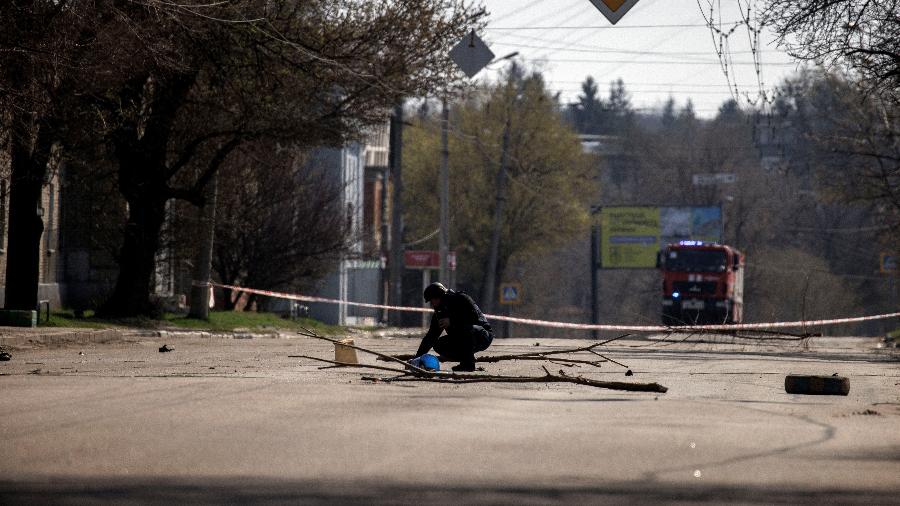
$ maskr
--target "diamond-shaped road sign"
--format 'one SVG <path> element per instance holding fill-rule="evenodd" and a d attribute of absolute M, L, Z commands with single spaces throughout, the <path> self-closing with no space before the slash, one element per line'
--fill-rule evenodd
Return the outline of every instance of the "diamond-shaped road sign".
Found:
<path fill-rule="evenodd" d="M 473 77 L 494 59 L 494 54 L 482 40 L 477 36 L 473 30 L 460 41 L 449 53 L 450 57 L 469 78 Z"/>
<path fill-rule="evenodd" d="M 616 24 L 639 0 L 590 0 L 612 24 Z"/>

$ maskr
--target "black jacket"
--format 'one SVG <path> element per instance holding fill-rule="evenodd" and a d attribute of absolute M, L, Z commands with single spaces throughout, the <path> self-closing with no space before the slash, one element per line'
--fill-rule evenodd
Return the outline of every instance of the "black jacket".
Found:
<path fill-rule="evenodd" d="M 415 356 L 420 356 L 426 353 L 433 347 L 443 330 L 439 324 L 439 319 L 450 318 L 450 326 L 447 330 L 448 336 L 460 332 L 468 332 L 474 324 L 491 332 L 491 327 L 480 309 L 470 296 L 464 293 L 448 290 L 441 298 L 441 303 L 433 313 L 429 329 L 422 341 Z"/>

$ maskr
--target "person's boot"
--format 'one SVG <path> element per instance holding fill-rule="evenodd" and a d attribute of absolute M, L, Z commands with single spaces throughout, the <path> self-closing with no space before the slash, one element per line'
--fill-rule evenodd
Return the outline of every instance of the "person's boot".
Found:
<path fill-rule="evenodd" d="M 474 357 L 470 360 L 462 361 L 458 365 L 451 367 L 452 371 L 457 372 L 473 372 L 476 370 Z"/>

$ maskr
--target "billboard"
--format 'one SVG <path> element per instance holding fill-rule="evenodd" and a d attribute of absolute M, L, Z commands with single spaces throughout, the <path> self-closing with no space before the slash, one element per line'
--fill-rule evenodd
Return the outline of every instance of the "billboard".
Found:
<path fill-rule="evenodd" d="M 697 240 L 709 242 L 720 242 L 722 233 L 722 215 L 720 206 L 712 207 L 606 207 L 601 210 L 601 268 L 656 268 L 656 253 L 667 244 L 684 240 Z"/>

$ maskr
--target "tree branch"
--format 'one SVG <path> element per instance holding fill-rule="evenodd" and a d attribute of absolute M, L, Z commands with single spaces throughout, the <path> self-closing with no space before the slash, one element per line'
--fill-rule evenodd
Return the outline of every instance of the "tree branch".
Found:
<path fill-rule="evenodd" d="M 374 355 L 384 360 L 399 363 L 404 366 L 404 370 L 369 364 L 352 364 L 302 355 L 288 356 L 294 358 L 304 358 L 344 367 L 356 367 L 401 373 L 398 377 L 382 378 L 363 377 L 370 381 L 392 382 L 397 381 L 423 381 L 454 384 L 491 382 L 498 383 L 570 383 L 580 385 L 614 390 L 665 393 L 669 389 L 656 383 L 636 383 L 600 381 L 578 376 L 570 376 L 560 370 L 558 374 L 552 374 L 544 366 L 545 376 L 514 376 L 434 372 L 421 369 L 395 357 L 354 345 L 342 343 L 338 340 L 320 336 L 307 328 L 298 334 L 308 337 L 346 346 L 360 351 Z M 593 348 L 600 343 L 585 348 Z"/>

